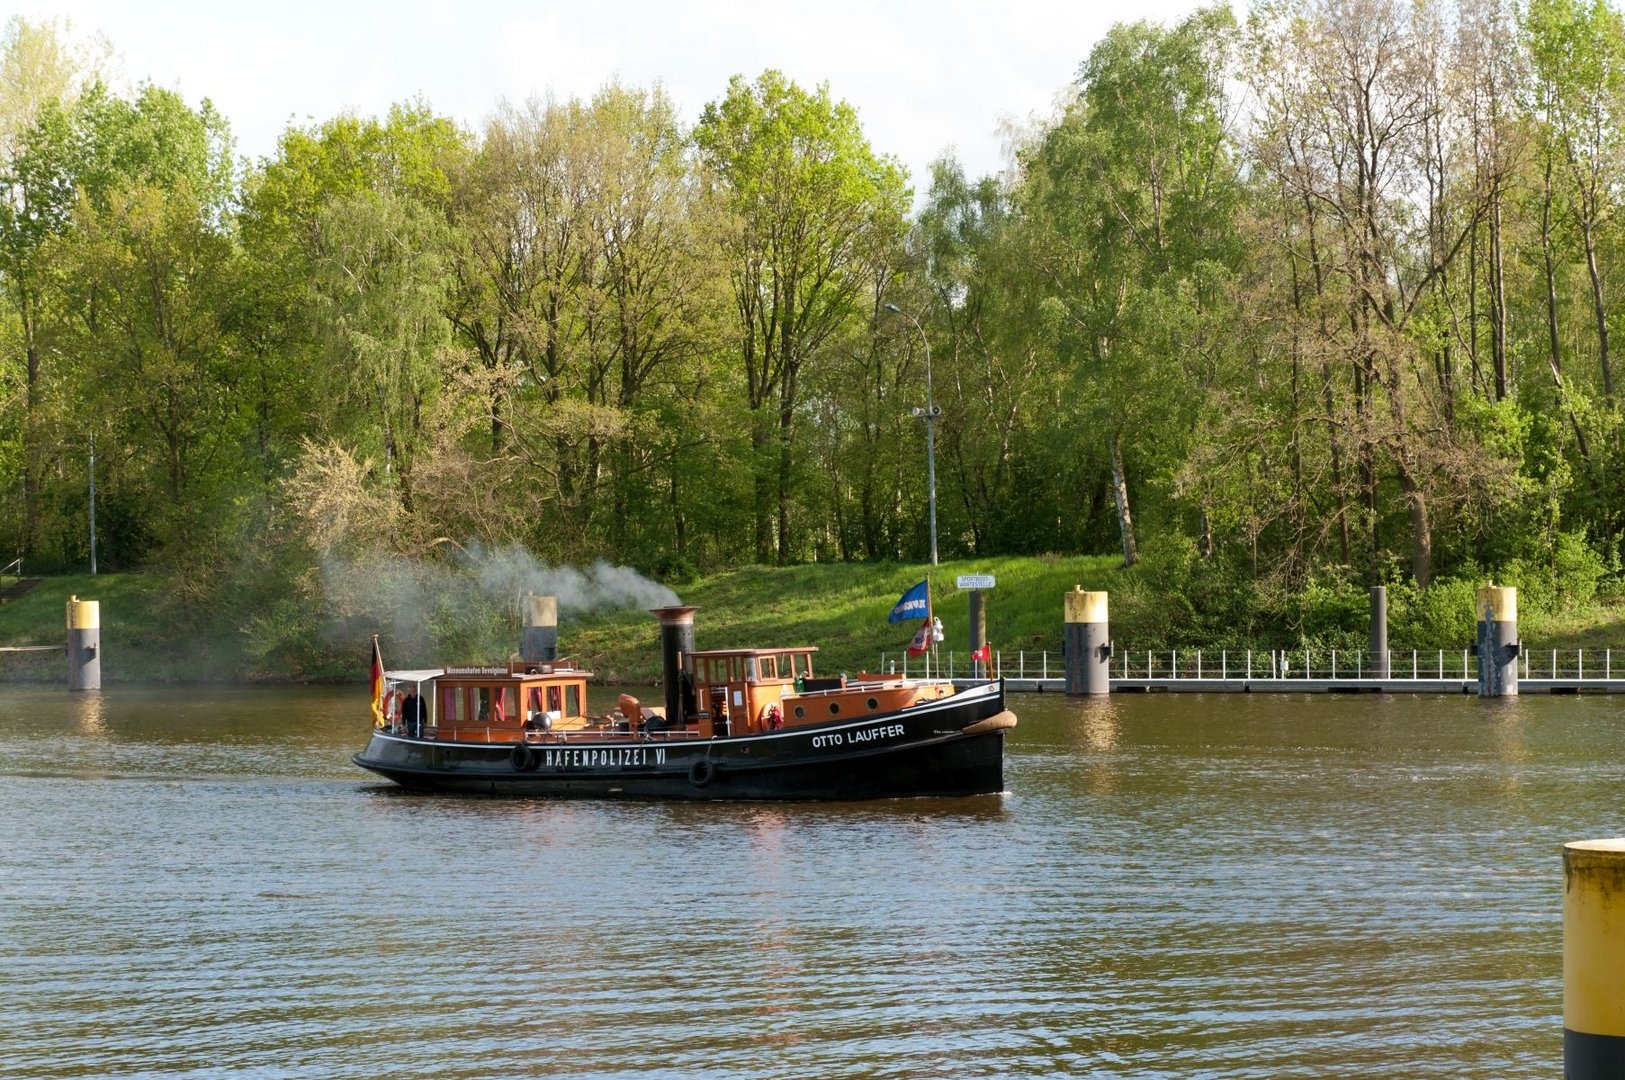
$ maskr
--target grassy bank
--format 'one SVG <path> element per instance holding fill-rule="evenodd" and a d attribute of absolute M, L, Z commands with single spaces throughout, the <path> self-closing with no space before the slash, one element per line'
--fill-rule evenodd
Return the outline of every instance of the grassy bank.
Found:
<path fill-rule="evenodd" d="M 932 571 L 934 605 L 950 648 L 962 660 L 967 649 L 969 595 L 953 587 L 959 574 L 993 573 L 998 585 L 987 596 L 988 639 L 1009 658 L 1018 650 L 1059 652 L 1063 593 L 1077 585 L 1110 592 L 1112 635 L 1123 648 L 1258 648 L 1316 646 L 1363 648 L 1367 628 L 1364 588 L 1312 589 L 1272 608 L 1237 590 L 1198 580 L 1201 572 L 1140 567 L 1125 573 L 1114 556 L 989 558 L 946 563 Z M 247 680 L 299 681 L 364 677 L 369 635 L 380 631 L 391 666 L 494 661 L 516 648 L 520 628 L 513 612 L 493 612 L 478 643 L 414 653 L 383 629 L 351 615 L 343 630 L 326 629 L 322 661 L 268 668 L 249 639 L 274 623 L 187 595 L 157 573 L 46 578 L 31 594 L 0 606 L 0 645 L 56 644 L 64 639 L 64 604 L 71 594 L 101 603 L 104 679 L 110 683 Z M 678 587 L 682 602 L 697 606 L 695 643 L 700 648 L 817 644 L 821 672 L 859 671 L 901 652 L 918 624 L 886 622 L 892 603 L 928 569 L 895 563 L 734 569 Z M 561 612 L 560 651 L 591 668 L 606 682 L 651 682 L 658 676 L 658 631 L 655 621 L 641 608 L 591 612 Z M 1459 581 L 1417 596 L 1399 589 L 1390 600 L 1390 646 L 1458 649 L 1473 636 L 1472 585 Z M 1614 601 L 1522 603 L 1519 626 L 1531 648 L 1625 648 L 1625 604 Z M 0 681 L 55 681 L 65 677 L 62 654 L 0 654 Z"/>

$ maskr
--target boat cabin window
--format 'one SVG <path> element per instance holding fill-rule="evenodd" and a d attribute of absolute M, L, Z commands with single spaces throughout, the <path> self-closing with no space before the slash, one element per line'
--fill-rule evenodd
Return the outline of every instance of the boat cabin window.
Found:
<path fill-rule="evenodd" d="M 581 683 L 567 683 L 542 686 L 531 686 L 526 697 L 526 713 L 543 712 L 559 717 L 577 717 L 585 714 Z"/>

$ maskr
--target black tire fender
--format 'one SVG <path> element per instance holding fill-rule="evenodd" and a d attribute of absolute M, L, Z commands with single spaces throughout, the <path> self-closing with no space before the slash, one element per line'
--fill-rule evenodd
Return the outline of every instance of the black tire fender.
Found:
<path fill-rule="evenodd" d="M 535 768 L 537 763 L 535 755 L 528 744 L 524 742 L 520 742 L 515 745 L 511 755 L 511 762 L 515 771 L 528 772 Z"/>
<path fill-rule="evenodd" d="M 693 763 L 689 768 L 688 777 L 691 784 L 699 788 L 707 787 L 716 777 L 716 766 L 707 758 L 701 758 Z"/>

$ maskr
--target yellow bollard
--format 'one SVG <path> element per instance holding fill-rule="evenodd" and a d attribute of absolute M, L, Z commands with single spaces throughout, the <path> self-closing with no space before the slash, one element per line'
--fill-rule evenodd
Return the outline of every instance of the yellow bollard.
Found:
<path fill-rule="evenodd" d="M 70 690 L 99 690 L 101 680 L 99 646 L 99 602 L 79 599 L 73 595 L 66 604 L 67 640 L 66 648 L 69 666 L 68 681 Z"/>
<path fill-rule="evenodd" d="M 1625 837 L 1568 843 L 1564 847 L 1563 967 L 1564 987 L 1564 1080 L 1600 1080 L 1625 1076 Z"/>
<path fill-rule="evenodd" d="M 1083 591 L 1081 585 L 1064 595 L 1064 612 L 1065 692 L 1072 695 L 1103 695 L 1109 693 L 1109 664 L 1112 651 L 1109 634 L 1109 597 L 1106 591 Z"/>
<path fill-rule="evenodd" d="M 1478 678 L 1478 693 L 1480 697 L 1518 696 L 1518 659 L 1521 649 L 1517 626 L 1517 589 L 1512 587 L 1490 585 L 1476 589 Z"/>

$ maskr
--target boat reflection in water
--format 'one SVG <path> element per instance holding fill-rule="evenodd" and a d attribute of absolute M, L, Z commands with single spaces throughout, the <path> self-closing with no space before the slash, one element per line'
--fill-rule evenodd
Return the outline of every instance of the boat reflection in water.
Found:
<path fill-rule="evenodd" d="M 812 800 L 991 794 L 1002 791 L 1004 735 L 1017 721 L 1007 707 L 1002 679 L 960 690 L 949 681 L 864 674 L 820 679 L 811 670 L 815 647 L 694 651 L 692 607 L 660 608 L 664 707 L 649 707 L 625 694 L 609 716 L 587 715 L 589 673 L 564 662 L 515 661 L 503 666 L 383 672 L 375 729 L 355 763 L 410 789 L 525 796 L 660 798 L 719 800 Z"/>

